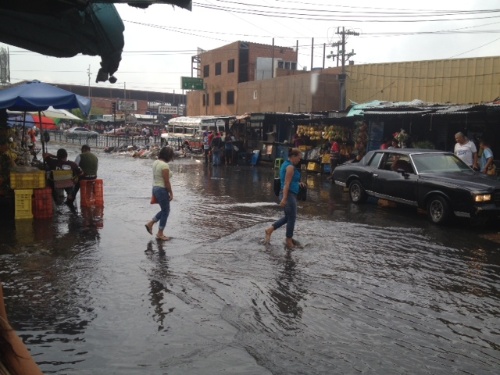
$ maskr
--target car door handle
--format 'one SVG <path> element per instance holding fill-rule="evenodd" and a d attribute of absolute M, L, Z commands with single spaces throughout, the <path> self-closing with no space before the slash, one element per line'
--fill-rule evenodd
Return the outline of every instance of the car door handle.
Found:
<path fill-rule="evenodd" d="M 373 177 L 378 177 L 378 174 L 374 173 L 373 172 Z"/>

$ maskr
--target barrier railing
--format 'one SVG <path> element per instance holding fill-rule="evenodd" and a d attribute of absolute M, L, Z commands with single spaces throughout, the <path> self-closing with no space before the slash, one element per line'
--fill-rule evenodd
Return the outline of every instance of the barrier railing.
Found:
<path fill-rule="evenodd" d="M 74 138 L 66 138 L 63 132 L 59 131 L 50 131 L 50 140 L 59 143 L 66 143 L 76 145 L 82 145 L 87 144 L 91 147 L 99 148 L 116 147 L 118 148 L 124 146 L 135 146 L 140 147 L 144 146 L 150 142 L 149 137 L 139 136 L 125 136 L 103 135 L 101 134 L 95 138 L 78 137 Z M 160 144 L 162 139 L 158 136 L 154 136 L 153 139 L 153 144 Z"/>

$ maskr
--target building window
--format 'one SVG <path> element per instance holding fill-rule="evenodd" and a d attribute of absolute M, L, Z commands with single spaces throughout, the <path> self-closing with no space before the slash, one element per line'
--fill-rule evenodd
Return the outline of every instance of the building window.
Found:
<path fill-rule="evenodd" d="M 291 70 L 296 70 L 297 68 L 297 63 L 293 62 L 291 62 Z"/>
<path fill-rule="evenodd" d="M 215 64 L 215 75 L 221 75 L 221 70 L 222 70 L 221 66 L 221 62 L 219 62 Z"/>
<path fill-rule="evenodd" d="M 234 59 L 230 59 L 229 61 L 228 59 L 228 73 L 233 73 L 235 70 L 235 61 Z"/>
<path fill-rule="evenodd" d="M 278 67 L 279 69 L 283 69 L 284 65 L 283 61 L 278 61 Z"/>
<path fill-rule="evenodd" d="M 208 94 L 203 94 L 203 104 L 204 108 L 206 105 L 208 108 L 209 104 L 209 94 L 207 93 Z"/>
<path fill-rule="evenodd" d="M 234 91 L 228 91 L 227 93 L 227 97 L 226 104 L 229 105 L 233 105 L 234 103 Z"/>
<path fill-rule="evenodd" d="M 217 92 L 215 93 L 214 94 L 214 105 L 221 105 L 221 92 Z"/>
<path fill-rule="evenodd" d="M 204 77 L 209 77 L 209 73 L 210 69 L 209 70 L 209 65 L 205 65 L 203 68 L 203 77 L 206 78 Z"/>

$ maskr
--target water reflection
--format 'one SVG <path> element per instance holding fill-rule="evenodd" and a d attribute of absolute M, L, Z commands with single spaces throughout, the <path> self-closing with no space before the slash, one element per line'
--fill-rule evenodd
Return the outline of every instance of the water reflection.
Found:
<path fill-rule="evenodd" d="M 167 307 L 166 295 L 171 292 L 167 286 L 172 276 L 169 267 L 169 262 L 165 250 L 166 244 L 162 241 L 152 240 L 147 243 L 146 256 L 153 263 L 149 273 L 150 285 L 149 299 L 153 309 L 153 319 L 158 325 L 158 331 L 165 330 L 165 319 L 168 314 L 172 313 L 175 309 L 174 307 Z"/>
<path fill-rule="evenodd" d="M 302 316 L 302 308 L 299 304 L 306 292 L 302 284 L 300 271 L 294 258 L 292 251 L 286 250 L 284 257 L 278 260 L 276 266 L 279 267 L 278 272 L 275 278 L 276 287 L 270 289 L 269 293 L 271 298 L 281 315 L 274 317 L 285 330 L 294 330 Z"/>

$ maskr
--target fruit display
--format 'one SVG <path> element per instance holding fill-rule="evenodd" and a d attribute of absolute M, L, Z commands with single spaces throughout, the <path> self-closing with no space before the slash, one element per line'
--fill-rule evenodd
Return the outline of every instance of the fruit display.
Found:
<path fill-rule="evenodd" d="M 356 126 L 353 139 L 355 143 L 355 149 L 357 150 L 358 154 L 364 155 L 366 152 L 368 140 L 368 128 L 367 124 L 361 121 L 357 121 L 359 122 L 356 122 Z"/>
<path fill-rule="evenodd" d="M 321 125 L 298 125 L 297 130 L 297 136 L 307 136 L 311 141 L 326 140 L 335 139 L 339 138 L 343 142 L 348 142 L 350 134 L 349 130 L 345 127 L 334 125 L 325 126 Z"/>

